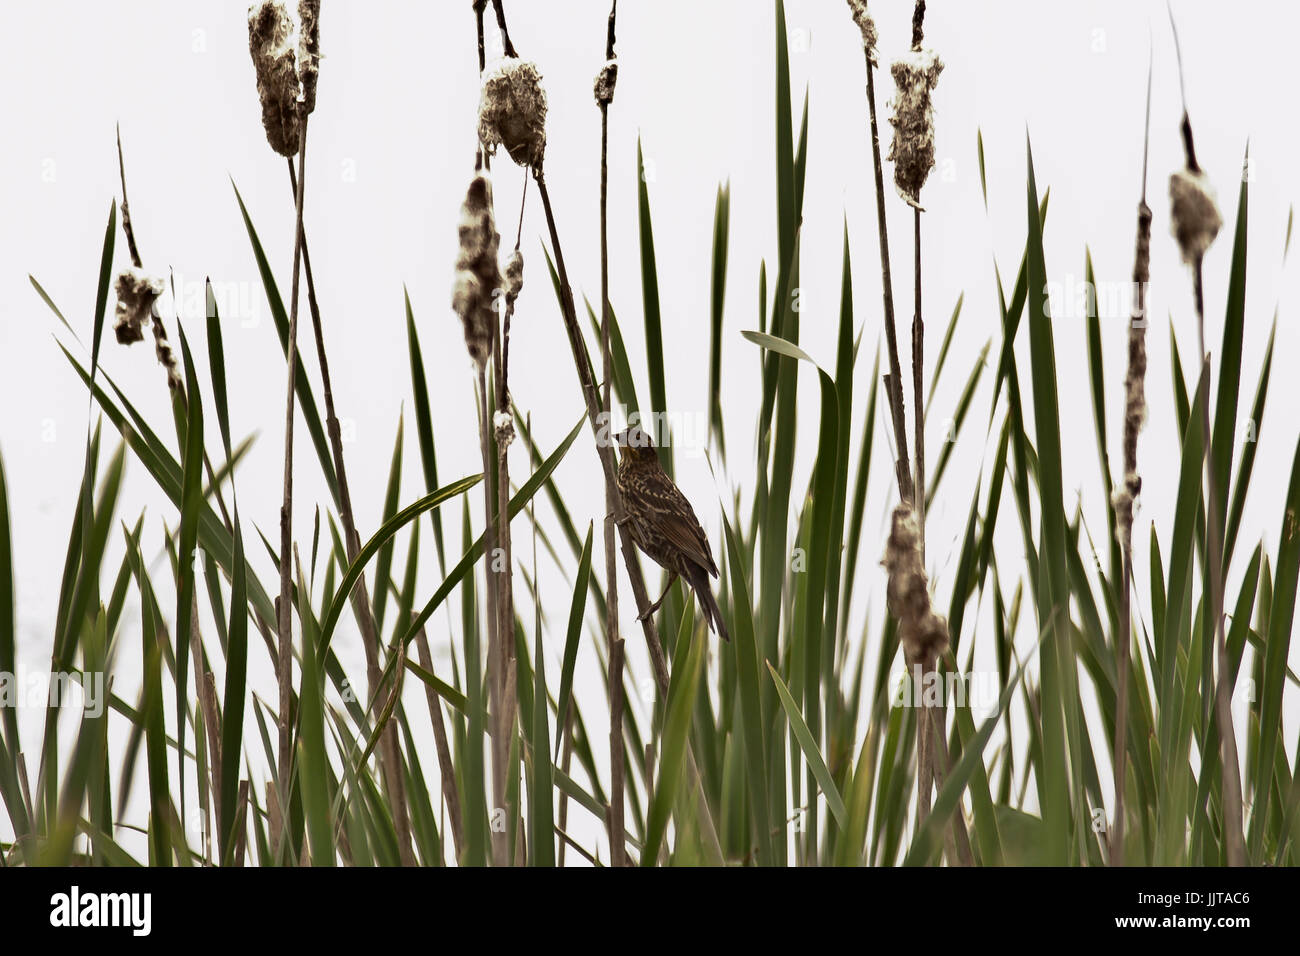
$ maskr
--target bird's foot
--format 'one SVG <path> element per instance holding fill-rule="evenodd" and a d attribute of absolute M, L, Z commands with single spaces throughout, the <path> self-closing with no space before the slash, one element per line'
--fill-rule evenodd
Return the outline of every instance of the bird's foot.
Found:
<path fill-rule="evenodd" d="M 637 617 L 637 621 L 643 623 L 652 617 L 659 609 L 663 602 L 662 598 L 648 608 Z"/>

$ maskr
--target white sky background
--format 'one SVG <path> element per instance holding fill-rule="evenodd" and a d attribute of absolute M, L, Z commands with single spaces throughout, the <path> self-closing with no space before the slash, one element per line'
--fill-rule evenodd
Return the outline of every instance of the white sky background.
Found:
<path fill-rule="evenodd" d="M 83 460 L 86 392 L 51 338 L 57 326 L 26 280 L 34 274 L 88 342 L 104 223 L 118 186 L 113 124 L 121 122 L 133 222 L 147 268 L 174 267 L 189 305 L 186 324 L 206 383 L 200 291 L 205 275 L 236 290 L 222 306 L 234 434 L 260 436 L 237 476 L 241 513 L 274 540 L 280 499 L 284 365 L 230 182 L 239 185 L 288 301 L 293 212 L 284 161 L 265 145 L 241 4 L 54 2 L 6 6 L 0 17 L 0 69 L 6 149 L 0 152 L 0 303 L 0 446 L 8 478 L 17 569 L 20 666 L 47 662 L 62 563 Z M 1167 545 L 1178 476 L 1167 332 L 1171 316 L 1186 363 L 1196 347 L 1189 281 L 1168 231 L 1167 177 L 1182 163 L 1175 59 L 1164 3 L 936 2 L 929 4 L 925 38 L 947 64 L 935 93 L 938 165 L 923 193 L 927 359 L 932 362 L 956 298 L 966 304 L 930 421 L 930 462 L 974 357 L 999 328 L 992 258 L 1012 283 L 1026 234 L 1025 131 L 1031 134 L 1039 187 L 1052 193 L 1044 242 L 1050 279 L 1078 293 L 1088 245 L 1103 293 L 1126 286 L 1132 267 L 1148 47 L 1155 49 L 1149 201 L 1154 211 L 1147 423 L 1139 451 L 1145 491 L 1135 529 L 1137 580 L 1146 581 L 1150 522 Z M 424 492 L 411 409 L 402 288 L 408 286 L 424 347 L 442 480 L 479 470 L 470 369 L 449 297 L 458 210 L 472 169 L 477 82 L 473 16 L 468 3 L 325 3 L 318 105 L 310 123 L 305 216 L 361 536 L 376 528 L 400 409 L 408 410 L 402 502 Z M 757 327 L 759 260 L 775 280 L 773 15 L 770 2 L 623 1 L 618 12 L 619 83 L 610 116 L 610 294 L 639 377 L 645 360 L 636 220 L 636 136 L 644 141 L 657 251 L 671 411 L 703 416 L 707 407 L 709 269 L 715 189 L 729 178 L 732 198 L 722 402 L 735 475 L 713 478 L 704 457 L 678 450 L 678 479 L 720 549 L 717 501 L 739 481 L 748 496 L 758 391 L 757 352 L 738 332 Z M 1176 2 L 1199 161 L 1219 190 L 1226 227 L 1206 259 L 1208 343 L 1218 353 L 1242 154 L 1251 141 L 1250 252 L 1240 436 L 1276 306 L 1280 308 L 1273 381 L 1232 581 L 1261 536 L 1274 551 L 1295 442 L 1297 261 L 1281 262 L 1300 146 L 1291 45 L 1300 28 L 1300 9 L 1288 4 Z M 810 141 L 802 243 L 801 346 L 833 369 L 844 218 L 852 241 L 857 327 L 865 328 L 856 384 L 854 461 L 874 348 L 882 336 L 878 258 L 860 39 L 842 0 L 788 0 L 796 120 L 804 86 L 810 87 Z M 590 88 L 604 53 L 607 0 L 510 0 L 506 9 L 515 46 L 540 66 L 549 96 L 546 172 L 575 291 L 598 300 L 599 117 Z M 547 451 L 577 422 L 582 404 L 540 245 L 547 228 L 533 188 L 522 225 L 526 280 L 513 328 L 511 390 Z M 1081 310 L 1054 311 L 1068 504 L 1080 494 L 1099 546 L 1105 534 Z M 993 368 L 988 369 L 928 524 L 928 558 L 943 607 L 980 463 Z M 106 330 L 101 363 L 164 436 L 172 434 L 163 378 L 148 343 L 124 350 Z M 883 611 L 883 575 L 875 569 L 891 500 L 885 417 L 880 419 L 859 579 L 872 578 L 871 637 Z M 578 527 L 603 516 L 603 490 L 586 431 L 556 475 Z M 1102 314 L 1113 469 L 1119 469 L 1127 304 Z M 119 516 L 132 522 L 147 507 L 150 554 L 176 516 L 137 461 L 130 460 Z M 911 218 L 885 170 L 899 322 L 911 321 Z M 305 428 L 298 426 L 295 533 L 309 536 L 314 502 L 327 500 Z M 795 489 L 805 488 L 816 446 L 816 377 L 803 370 Z M 874 3 L 885 64 L 908 46 L 912 4 Z M 498 226 L 513 239 L 522 174 L 504 158 L 495 166 Z M 542 585 L 556 596 L 547 647 L 559 655 L 570 585 L 543 557 Z M 998 546 L 1008 590 L 1021 549 L 1008 498 Z M 349 672 L 360 674 L 363 657 L 350 621 L 334 644 Z M 578 694 L 603 700 L 593 651 L 581 654 Z M 648 673 L 629 603 L 622 603 L 634 668 Z M 437 663 L 446 661 L 448 617 L 440 612 L 431 632 Z M 981 197 L 975 133 L 983 128 L 990 212 Z M 250 653 L 256 687 L 273 700 L 265 654 Z M 427 535 L 420 601 L 437 585 L 435 558 Z M 20 716 L 33 753 L 39 745 L 39 711 Z M 880 72 L 876 89 L 883 126 L 893 82 Z M 517 522 L 516 555 L 531 566 L 526 522 Z M 123 682 L 136 670 L 130 641 L 118 660 Z M 275 578 L 250 533 L 249 548 L 265 581 Z M 869 618 L 863 599 L 848 628 L 856 640 Z M 601 707 L 586 708 L 590 734 L 601 741 Z M 445 514 L 455 555 L 460 503 Z M 988 615 L 969 615 L 963 645 Z M 315 379 L 316 359 L 306 334 L 304 362 Z M 116 267 L 129 262 L 120 231 Z M 526 470 L 518 444 L 512 474 Z"/>

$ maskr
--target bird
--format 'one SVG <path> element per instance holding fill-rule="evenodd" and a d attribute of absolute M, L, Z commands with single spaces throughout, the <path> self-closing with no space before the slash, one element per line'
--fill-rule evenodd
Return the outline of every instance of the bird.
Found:
<path fill-rule="evenodd" d="M 724 640 L 730 640 L 719 606 L 711 590 L 709 577 L 718 577 L 719 572 L 712 555 L 709 542 L 691 505 L 660 465 L 654 440 L 640 425 L 633 425 L 614 436 L 621 457 L 615 479 L 624 511 L 618 522 L 627 528 L 636 546 L 671 574 L 662 595 L 637 619 L 644 621 L 660 607 L 677 578 L 681 577 L 696 593 L 709 625 Z"/>

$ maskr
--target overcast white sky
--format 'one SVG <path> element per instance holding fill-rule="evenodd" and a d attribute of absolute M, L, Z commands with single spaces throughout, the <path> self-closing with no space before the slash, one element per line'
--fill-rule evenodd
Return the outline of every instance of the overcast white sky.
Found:
<path fill-rule="evenodd" d="M 239 3 L 55 2 L 7 4 L 0 16 L 0 80 L 6 147 L 0 154 L 0 448 L 8 475 L 17 571 L 20 654 L 30 667 L 47 660 L 59 575 L 83 459 L 87 395 L 52 339 L 55 323 L 26 280 L 34 274 L 82 335 L 88 338 L 104 222 L 118 187 L 113 124 L 121 122 L 133 219 L 146 266 L 174 269 L 191 303 L 208 275 L 234 290 L 222 309 L 235 434 L 260 436 L 238 477 L 241 512 L 272 538 L 279 504 L 284 366 L 230 183 L 239 186 L 288 298 L 293 210 L 283 161 L 265 145 Z M 1124 287 L 1132 268 L 1148 49 L 1155 55 L 1149 200 L 1154 211 L 1148 425 L 1139 450 L 1145 487 L 1134 540 L 1145 543 L 1152 520 L 1166 543 L 1178 476 L 1168 344 L 1171 319 L 1186 359 L 1196 348 L 1188 279 L 1168 236 L 1167 175 L 1181 164 L 1178 83 L 1164 2 L 935 2 L 929 5 L 925 38 L 947 64 L 935 94 L 938 164 L 925 191 L 925 294 L 931 358 L 958 295 L 966 305 L 931 420 L 932 446 L 978 352 L 999 330 L 992 260 L 1011 281 L 1025 240 L 1025 131 L 1032 137 L 1039 188 L 1052 194 L 1045 239 L 1049 275 L 1067 294 L 1081 285 L 1087 246 L 1103 291 Z M 401 290 L 408 287 L 426 352 L 442 478 L 478 471 L 471 378 L 457 321 L 448 308 L 458 209 L 472 168 L 477 85 L 473 16 L 463 3 L 325 3 L 318 107 L 311 120 L 305 214 L 362 537 L 376 528 L 399 412 L 411 404 Z M 723 384 L 732 460 L 744 465 L 756 410 L 757 353 L 738 333 L 757 326 L 758 262 L 775 257 L 772 4 L 717 0 L 624 0 L 619 9 L 619 84 L 610 116 L 611 296 L 637 369 L 644 368 L 634 157 L 639 134 L 648 163 L 672 410 L 703 414 L 706 407 L 710 243 L 715 189 L 730 179 L 732 215 Z M 1298 265 L 1282 256 L 1300 149 L 1293 50 L 1300 14 L 1295 4 L 1176 2 L 1199 160 L 1219 190 L 1227 227 L 1206 261 L 1209 342 L 1218 351 L 1237 189 L 1248 139 L 1252 161 L 1243 420 L 1276 306 L 1279 310 L 1275 370 L 1238 561 L 1261 536 L 1275 550 L 1295 436 Z M 810 88 L 810 141 L 802 249 L 802 347 L 833 367 L 843 222 L 852 241 L 857 326 L 864 331 L 853 433 L 859 434 L 872 353 L 881 335 L 879 275 L 860 40 L 842 0 L 788 0 L 795 105 Z M 603 58 L 607 0 L 507 2 L 514 44 L 540 66 L 550 98 L 546 168 L 572 279 L 580 292 L 598 298 L 599 119 L 590 86 Z M 522 228 L 527 277 L 514 326 L 512 393 L 549 449 L 575 424 L 582 406 L 540 246 L 546 225 L 531 191 Z M 1095 536 L 1105 536 L 1081 312 L 1066 306 L 1054 317 L 1068 494 L 1081 496 Z M 985 448 L 979 442 L 992 376 L 988 373 L 928 524 L 928 553 L 941 605 Z M 147 346 L 124 349 L 106 335 L 102 364 L 164 435 L 170 432 L 163 379 Z M 678 456 L 678 478 L 718 546 L 717 506 L 753 468 L 714 478 L 703 457 Z M 557 475 L 579 524 L 604 514 L 590 439 L 585 433 Z M 1102 314 L 1113 460 L 1118 468 L 1127 306 Z M 910 316 L 911 215 L 893 193 L 886 170 L 900 316 Z M 133 460 L 120 516 L 152 515 L 154 534 L 175 515 Z M 912 4 L 874 2 L 884 62 L 906 49 Z M 807 480 L 816 443 L 816 381 L 804 370 L 796 488 Z M 872 574 L 890 502 L 888 480 L 878 479 L 869 502 L 862 568 Z M 310 528 L 312 503 L 326 498 L 300 427 L 297 529 Z M 501 232 L 514 234 L 522 175 L 503 160 L 495 184 Z M 423 492 L 413 428 L 408 427 L 403 501 Z M 983 129 L 990 211 L 981 197 L 975 135 Z M 336 644 L 348 667 L 361 662 L 360 648 L 345 634 Z M 193 305 L 185 329 L 202 348 L 201 306 Z M 1019 554 L 1018 532 L 1004 521 L 1003 555 Z M 893 82 L 880 73 L 877 91 L 883 121 Z M 450 631 L 441 617 L 431 636 L 444 648 Z M 869 610 L 864 600 L 849 631 L 860 632 Z M 1137 548 L 1138 580 L 1146 580 L 1146 547 Z M 879 587 L 870 620 L 883 613 Z M 595 681 L 594 654 L 581 667 Z M 1004 555 L 1003 580 L 1017 570 Z"/>

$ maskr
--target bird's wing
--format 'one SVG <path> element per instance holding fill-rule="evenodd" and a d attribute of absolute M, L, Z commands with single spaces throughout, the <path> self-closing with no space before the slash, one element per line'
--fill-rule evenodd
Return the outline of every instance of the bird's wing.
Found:
<path fill-rule="evenodd" d="M 640 489 L 644 504 L 655 514 L 656 525 L 670 542 L 692 561 L 716 577 L 718 573 L 708 540 L 689 502 L 666 474 L 657 471 L 650 476 Z"/>

